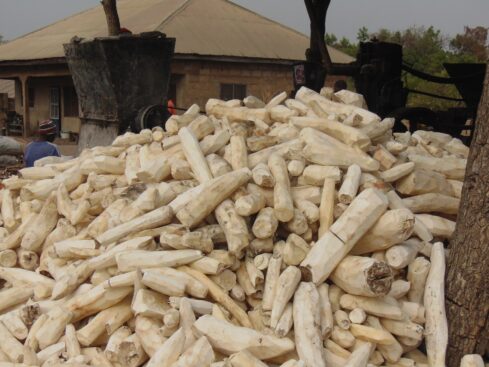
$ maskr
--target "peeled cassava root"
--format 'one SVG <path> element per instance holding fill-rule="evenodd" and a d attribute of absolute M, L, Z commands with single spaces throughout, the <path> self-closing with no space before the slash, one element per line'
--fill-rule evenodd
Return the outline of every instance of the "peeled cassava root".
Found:
<path fill-rule="evenodd" d="M 61 163 L 44 163 L 2 181 L 0 244 L 0 366 L 110 366 L 221 367 L 278 366 L 287 367 L 444 365 L 447 333 L 444 306 L 444 241 L 453 233 L 468 149 L 459 141 L 435 132 L 392 133 L 393 120 L 382 120 L 363 108 L 362 97 L 346 90 L 334 96 L 326 89 L 320 95 L 303 87 L 292 100 L 283 92 L 266 104 L 255 97 L 232 101 L 209 100 L 202 115 L 197 104 L 167 122 L 167 132 L 159 128 L 118 136 L 111 146 L 86 149 L 77 158 Z M 463 365 L 480 365 L 476 356 L 467 356 Z M 426 337 L 426 355 L 416 349 Z"/>

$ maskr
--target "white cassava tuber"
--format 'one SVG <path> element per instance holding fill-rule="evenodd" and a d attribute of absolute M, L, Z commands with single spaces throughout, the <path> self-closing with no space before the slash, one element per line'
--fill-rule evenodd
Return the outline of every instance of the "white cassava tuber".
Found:
<path fill-rule="evenodd" d="M 426 282 L 426 286 L 424 296 L 424 304 L 426 311 L 426 345 L 428 360 L 430 366 L 444 366 L 445 362 L 446 349 L 448 344 L 448 328 L 445 307 L 444 289 L 445 269 L 445 254 L 443 244 L 439 242 L 434 244 L 431 254 L 431 267 Z"/>
<path fill-rule="evenodd" d="M 363 296 L 368 296 L 372 297 L 386 295 L 390 290 L 393 280 L 393 275 L 389 266 L 385 263 L 367 257 L 353 256 L 347 256 L 339 263 L 330 277 L 332 281 L 346 292 L 351 294 Z"/>
<path fill-rule="evenodd" d="M 295 342 L 297 351 L 299 356 L 308 366 L 317 367 L 325 367 L 326 365 L 323 359 L 322 352 L 322 336 L 320 326 L 320 321 L 321 315 L 320 308 L 319 295 L 315 285 L 311 283 L 302 282 L 299 286 L 295 294 L 293 307 L 294 327 Z"/>
<path fill-rule="evenodd" d="M 462 358 L 461 362 L 460 367 L 482 367 L 484 366 L 484 362 L 481 356 L 476 354 L 471 354 L 473 355 L 466 355 Z"/>
<path fill-rule="evenodd" d="M 354 164 L 349 167 L 345 176 L 342 184 L 338 192 L 338 202 L 345 204 L 350 204 L 356 196 L 360 183 L 361 169 L 358 165 Z"/>
<path fill-rule="evenodd" d="M 209 99 L 203 113 L 196 103 L 181 115 L 172 115 L 165 125 L 119 135 L 111 145 L 84 149 L 72 160 L 47 157 L 3 180 L 0 196 L 0 367 L 164 366 L 169 367 L 304 367 L 445 366 L 448 334 L 444 302 L 445 248 L 434 240 L 448 240 L 455 230 L 469 148 L 448 134 L 429 131 L 394 133 L 394 120 L 368 112 L 363 96 L 347 91 L 336 92 L 326 86 L 318 93 L 302 86 L 292 100 L 282 91 L 265 103 L 256 97 L 229 100 Z M 461 367 L 484 367 L 479 355 L 464 356 Z"/>
<path fill-rule="evenodd" d="M 268 165 L 275 180 L 274 191 L 274 209 L 277 219 L 282 222 L 288 222 L 293 218 L 294 212 L 294 208 L 290 188 L 290 182 L 285 161 L 283 158 L 275 154 L 269 158 Z"/>
<path fill-rule="evenodd" d="M 390 210 L 381 216 L 378 220 L 363 237 L 359 239 L 352 252 L 354 254 L 363 254 L 380 250 L 384 250 L 409 238 L 414 228 L 414 215 L 407 209 L 396 209 L 394 210 Z"/>
<path fill-rule="evenodd" d="M 275 328 L 288 302 L 293 296 L 300 281 L 301 277 L 300 271 L 297 267 L 293 266 L 288 266 L 280 275 L 277 281 L 276 287 L 275 296 L 273 303 L 271 315 L 270 325 Z"/>
<path fill-rule="evenodd" d="M 383 213 L 387 207 L 387 200 L 383 194 L 374 189 L 367 189 L 357 196 L 350 206 L 311 249 L 305 259 L 301 264 L 303 271 L 308 279 L 312 279 L 317 284 L 325 280 L 343 258 L 348 253 L 358 240 L 373 224 Z"/>
<path fill-rule="evenodd" d="M 229 355 L 240 351 L 246 349 L 256 357 L 260 359 L 268 359 L 291 352 L 294 348 L 294 343 L 290 340 L 286 338 L 278 338 L 274 336 L 262 334 L 252 329 L 235 326 L 225 321 L 219 320 L 209 315 L 204 315 L 195 322 L 194 327 L 200 334 L 205 335 L 213 347 L 220 352 Z"/>

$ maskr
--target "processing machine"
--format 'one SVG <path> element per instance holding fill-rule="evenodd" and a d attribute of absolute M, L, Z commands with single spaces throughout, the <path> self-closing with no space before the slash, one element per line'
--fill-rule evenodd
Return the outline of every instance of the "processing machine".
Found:
<path fill-rule="evenodd" d="M 311 26 L 310 48 L 306 52 L 306 62 L 299 66 L 304 72 L 302 78 L 294 78 L 296 88 L 304 85 L 317 91 L 321 89 L 327 75 L 349 76 L 353 79 L 356 91 L 364 96 L 369 109 L 382 117 L 395 117 L 395 130 L 400 131 L 408 129 L 401 120 L 409 120 L 409 129 L 415 131 L 420 124 L 427 128 L 457 136 L 469 143 L 475 124 L 477 109 L 482 92 L 486 64 L 465 63 L 461 64 L 443 64 L 450 77 L 439 77 L 415 69 L 403 61 L 402 46 L 394 43 L 382 42 L 376 40 L 360 43 L 356 60 L 349 64 L 333 63 L 325 43 L 326 16 L 331 0 L 304 0 Z M 425 91 L 409 89 L 403 82 L 403 73 L 409 73 L 417 77 L 434 83 L 453 84 L 461 95 L 461 99 L 429 93 Z M 409 93 L 416 93 L 452 101 L 463 102 L 465 106 L 438 111 L 423 107 L 406 106 Z"/>

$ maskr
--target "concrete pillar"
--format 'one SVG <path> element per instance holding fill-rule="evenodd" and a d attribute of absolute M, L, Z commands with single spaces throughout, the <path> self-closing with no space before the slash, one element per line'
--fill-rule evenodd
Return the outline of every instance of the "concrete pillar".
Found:
<path fill-rule="evenodd" d="M 22 90 L 23 112 L 23 137 L 27 137 L 29 132 L 30 125 L 29 110 L 29 98 L 28 91 L 29 93 L 28 84 L 28 76 L 20 76 L 20 80 L 22 85 Z"/>

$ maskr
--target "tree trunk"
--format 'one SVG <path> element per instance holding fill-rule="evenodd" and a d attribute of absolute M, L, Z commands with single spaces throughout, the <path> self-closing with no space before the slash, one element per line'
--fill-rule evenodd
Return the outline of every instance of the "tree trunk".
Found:
<path fill-rule="evenodd" d="M 471 144 L 456 231 L 450 243 L 450 250 L 448 262 L 446 306 L 449 323 L 449 343 L 447 359 L 447 366 L 452 367 L 458 366 L 463 355 L 475 353 L 482 354 L 487 353 L 489 346 L 489 288 L 488 284 L 489 264 L 489 112 L 489 67 L 487 67 L 483 93 L 479 107 L 474 138 Z"/>
<path fill-rule="evenodd" d="M 310 30 L 311 34 L 310 39 L 310 47 L 306 52 L 306 59 L 310 63 L 308 71 L 309 74 L 307 87 L 316 91 L 319 92 L 324 85 L 326 75 L 326 71 L 323 65 L 323 61 L 331 64 L 331 59 L 329 58 L 329 54 L 322 56 L 320 42 L 324 42 L 326 15 L 331 0 L 305 0 L 306 7 L 308 11 L 310 19 Z M 328 60 L 323 60 L 323 56 L 326 56 Z"/>
<path fill-rule="evenodd" d="M 101 2 L 103 6 L 106 17 L 108 28 L 109 36 L 114 36 L 119 35 L 120 31 L 120 23 L 118 14 L 117 9 L 116 0 L 102 0 Z"/>

